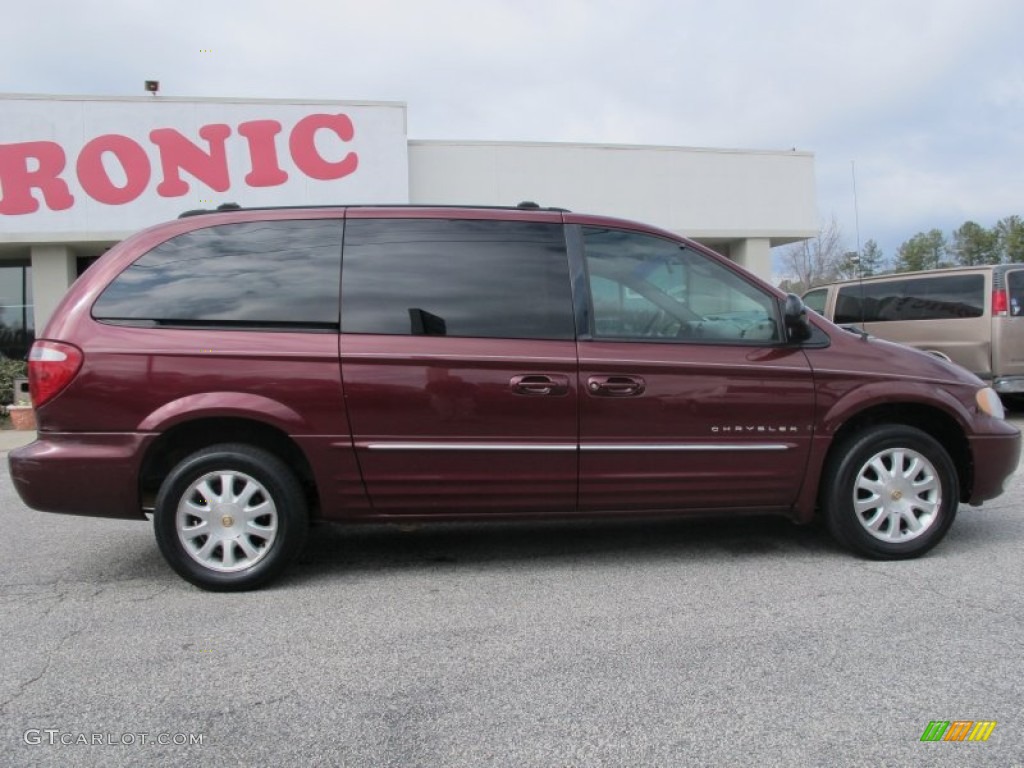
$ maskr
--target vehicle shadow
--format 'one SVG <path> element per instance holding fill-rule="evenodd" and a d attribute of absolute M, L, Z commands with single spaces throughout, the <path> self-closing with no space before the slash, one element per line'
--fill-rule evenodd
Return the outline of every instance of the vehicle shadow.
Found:
<path fill-rule="evenodd" d="M 625 557 L 638 562 L 685 558 L 705 561 L 785 555 L 829 557 L 846 555 L 820 525 L 799 526 L 779 517 L 747 517 L 724 520 L 666 518 L 428 524 L 420 526 L 378 525 L 319 525 L 314 528 L 304 551 L 285 577 L 290 583 L 357 572 L 406 569 L 506 567 L 510 564 L 541 561 L 552 566 L 615 561 Z"/>
<path fill-rule="evenodd" d="M 621 565 L 646 566 L 669 562 L 711 567 L 739 561 L 764 562 L 798 559 L 824 561 L 861 559 L 837 545 L 819 520 L 803 527 L 777 516 L 706 519 L 660 517 L 577 520 L 455 523 L 338 525 L 315 525 L 301 554 L 269 590 L 322 583 L 358 575 L 376 575 L 417 571 L 443 573 L 500 571 L 528 563 L 554 569 Z M 149 532 L 133 525 L 114 541 L 108 537 L 96 542 L 88 562 L 79 562 L 77 581 L 101 584 L 130 581 L 180 583 L 163 561 Z M 945 541 L 925 557 L 940 558 L 976 555 L 1024 545 L 1024 526 L 1018 525 L 1015 510 L 1010 521 L 1002 519 L 1011 509 L 963 507 Z M 125 546 L 131 540 L 139 546 Z"/>

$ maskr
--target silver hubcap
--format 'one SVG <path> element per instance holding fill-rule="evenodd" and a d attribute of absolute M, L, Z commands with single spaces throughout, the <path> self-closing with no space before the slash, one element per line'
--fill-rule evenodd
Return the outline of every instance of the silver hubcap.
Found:
<path fill-rule="evenodd" d="M 904 448 L 892 448 L 878 453 L 868 460 L 858 473 L 854 486 L 853 503 L 858 520 L 867 532 L 877 539 L 890 543 L 906 542 L 922 535 L 935 523 L 942 502 L 941 485 L 935 468 L 929 460 L 918 452 Z"/>
<path fill-rule="evenodd" d="M 182 496 L 177 509 L 176 528 L 179 540 L 190 557 L 205 568 L 220 572 L 236 572 L 253 566 L 265 557 L 272 547 L 278 531 L 278 513 L 270 493 L 254 478 L 242 472 L 227 470 L 205 474 L 197 479 Z"/>

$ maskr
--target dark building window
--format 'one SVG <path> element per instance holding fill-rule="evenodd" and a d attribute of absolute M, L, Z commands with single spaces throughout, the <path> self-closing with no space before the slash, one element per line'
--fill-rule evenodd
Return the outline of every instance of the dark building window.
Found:
<path fill-rule="evenodd" d="M 27 262 L 0 262 L 0 354 L 5 357 L 15 359 L 24 359 L 34 339 L 34 304 L 32 290 L 32 269 Z"/>
<path fill-rule="evenodd" d="M 76 258 L 76 278 L 79 277 L 101 257 L 97 256 L 81 256 Z"/>

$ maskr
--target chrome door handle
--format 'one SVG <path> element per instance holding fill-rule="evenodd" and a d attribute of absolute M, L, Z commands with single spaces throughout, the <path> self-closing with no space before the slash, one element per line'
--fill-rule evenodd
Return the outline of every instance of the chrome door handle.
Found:
<path fill-rule="evenodd" d="M 646 387 L 645 382 L 641 377 L 620 375 L 602 375 L 600 376 L 590 376 L 587 381 L 587 388 L 590 394 L 597 396 L 622 397 L 639 396 L 644 392 Z"/>
<path fill-rule="evenodd" d="M 539 396 L 560 396 L 568 393 L 569 381 L 567 376 L 534 374 L 515 375 L 510 381 L 510 386 L 516 394 Z"/>

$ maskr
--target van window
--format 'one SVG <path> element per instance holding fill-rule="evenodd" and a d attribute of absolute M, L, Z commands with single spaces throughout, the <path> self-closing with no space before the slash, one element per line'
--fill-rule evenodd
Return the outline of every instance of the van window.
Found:
<path fill-rule="evenodd" d="M 571 339 L 575 336 L 566 246 L 562 224 L 469 220 L 405 219 L 350 219 L 346 225 L 342 287 L 342 330 L 346 333 L 504 338 Z"/>
<path fill-rule="evenodd" d="M 985 277 L 981 274 L 965 274 L 913 279 L 909 281 L 906 289 L 907 299 L 901 309 L 904 319 L 932 320 L 974 318 L 983 316 L 985 309 Z"/>
<path fill-rule="evenodd" d="M 1021 316 L 1024 312 L 1024 269 L 1006 272 L 1007 287 L 1009 295 L 1009 311 L 1012 316 Z"/>
<path fill-rule="evenodd" d="M 204 228 L 173 237 L 142 256 L 124 271 L 105 289 L 93 307 L 94 318 L 107 321 L 146 321 L 175 326 L 226 327 L 236 326 L 337 328 L 342 226 L 341 220 L 288 220 L 229 224 Z"/>
<path fill-rule="evenodd" d="M 593 310 L 591 332 L 597 338 L 731 342 L 766 342 L 779 340 L 775 299 L 714 260 L 672 241 L 637 233 L 601 228 L 583 228 L 583 238 Z"/>
<path fill-rule="evenodd" d="M 820 288 L 814 289 L 805 293 L 802 299 L 806 307 L 824 316 L 828 293 L 828 288 Z"/>
<path fill-rule="evenodd" d="M 960 319 L 978 317 L 984 315 L 985 299 L 984 294 L 985 278 L 981 273 L 898 279 L 843 286 L 838 291 L 834 316 L 836 323 L 880 322 L 916 320 Z"/>

